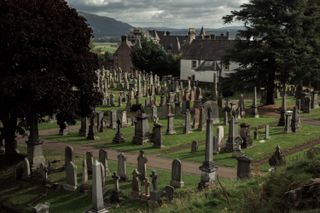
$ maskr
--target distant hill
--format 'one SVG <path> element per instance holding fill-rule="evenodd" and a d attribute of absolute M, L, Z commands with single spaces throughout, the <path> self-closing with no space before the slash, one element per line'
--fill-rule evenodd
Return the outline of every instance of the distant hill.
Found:
<path fill-rule="evenodd" d="M 100 16 L 83 12 L 79 12 L 80 15 L 86 18 L 87 22 L 93 30 L 93 35 L 94 33 L 95 38 L 108 37 L 116 37 L 120 39 L 121 34 L 122 35 L 130 33 L 128 32 L 134 27 L 126 23 L 115 20 L 115 19 L 103 16 Z"/>

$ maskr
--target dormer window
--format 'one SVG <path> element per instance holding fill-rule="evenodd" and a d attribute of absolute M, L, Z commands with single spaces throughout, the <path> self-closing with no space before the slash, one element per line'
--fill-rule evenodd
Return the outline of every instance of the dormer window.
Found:
<path fill-rule="evenodd" d="M 192 60 L 192 67 L 194 70 L 197 66 L 197 61 L 196 60 Z"/>

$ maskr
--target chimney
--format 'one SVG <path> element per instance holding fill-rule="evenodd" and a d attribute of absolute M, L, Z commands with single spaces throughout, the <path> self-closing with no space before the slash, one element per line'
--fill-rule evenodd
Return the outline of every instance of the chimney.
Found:
<path fill-rule="evenodd" d="M 190 45 L 195 38 L 196 40 L 196 32 L 195 28 L 189 28 L 188 35 L 188 41 Z"/>

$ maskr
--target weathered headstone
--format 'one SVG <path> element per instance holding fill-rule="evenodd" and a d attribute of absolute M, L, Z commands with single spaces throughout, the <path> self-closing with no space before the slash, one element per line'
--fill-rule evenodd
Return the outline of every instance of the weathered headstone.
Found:
<path fill-rule="evenodd" d="M 176 188 L 180 188 L 184 186 L 184 183 L 182 179 L 182 164 L 180 160 L 178 159 L 176 159 L 172 161 L 171 179 L 170 185 Z"/>
<path fill-rule="evenodd" d="M 235 123 L 235 119 L 233 116 L 229 122 L 229 129 L 228 138 L 225 149 L 226 152 L 233 152 L 234 150 L 235 143 L 235 139 L 237 136 L 237 127 Z"/>
<path fill-rule="evenodd" d="M 81 192 L 87 192 L 89 188 L 88 180 L 88 176 L 87 163 L 86 159 L 84 159 L 82 165 L 83 165 L 82 170 L 82 183 L 80 189 Z"/>
<path fill-rule="evenodd" d="M 92 187 L 92 202 L 93 206 L 92 209 L 89 210 L 88 213 L 105 213 L 109 212 L 105 209 L 103 194 L 103 186 L 101 177 L 101 167 L 99 162 L 97 161 L 96 160 L 93 164 L 93 168 Z"/>
<path fill-rule="evenodd" d="M 135 134 L 133 139 L 133 143 L 135 144 L 142 145 L 145 143 L 149 142 L 149 130 L 148 117 L 145 113 L 140 110 L 137 113 L 135 127 Z"/>
<path fill-rule="evenodd" d="M 87 169 L 88 173 L 92 173 L 92 169 L 93 161 L 94 161 L 93 156 L 91 152 L 86 152 L 86 157 L 87 165 Z"/>
<path fill-rule="evenodd" d="M 132 188 L 131 195 L 133 199 L 139 199 L 141 195 L 141 190 L 140 177 L 139 179 L 140 174 L 136 168 L 132 173 Z"/>
<path fill-rule="evenodd" d="M 165 188 L 165 195 L 168 201 L 171 202 L 173 201 L 174 195 L 174 187 L 173 187 L 169 185 L 168 184 Z"/>
<path fill-rule="evenodd" d="M 172 135 L 176 133 L 174 129 L 174 114 L 171 113 L 167 115 L 167 129 L 166 134 L 168 135 Z"/>
<path fill-rule="evenodd" d="M 63 185 L 63 188 L 68 191 L 74 191 L 76 190 L 78 185 L 77 180 L 77 167 L 71 160 L 66 166 L 66 184 Z"/>
<path fill-rule="evenodd" d="M 143 150 L 140 150 L 140 153 L 137 159 L 137 166 L 139 174 L 139 177 L 141 182 L 145 179 L 147 172 L 147 165 L 148 159 L 145 157 L 144 152 Z"/>
<path fill-rule="evenodd" d="M 155 170 L 152 170 L 152 172 L 150 176 L 152 179 L 151 184 L 152 182 L 152 189 L 149 202 L 151 203 L 149 204 L 155 205 L 159 203 L 160 201 L 161 192 L 159 191 L 158 190 L 158 176 Z"/>
<path fill-rule="evenodd" d="M 152 142 L 154 147 L 159 148 L 160 148 L 164 147 L 163 142 L 161 128 L 162 130 L 162 125 L 158 123 L 155 123 L 153 129 L 153 131 L 151 141 Z"/>
<path fill-rule="evenodd" d="M 99 152 L 99 162 L 103 165 L 105 169 L 106 175 L 110 173 L 108 165 L 108 156 L 107 151 L 106 151 L 102 149 L 100 149 Z"/>
<path fill-rule="evenodd" d="M 183 132 L 184 134 L 188 134 L 192 133 L 191 124 L 191 117 L 190 110 L 187 109 L 185 115 L 185 124 Z"/>
<path fill-rule="evenodd" d="M 201 171 L 201 180 L 198 188 L 201 189 L 208 186 L 213 183 L 213 182 L 216 178 L 216 171 L 217 169 L 213 161 L 213 146 L 212 148 L 213 142 L 212 143 L 213 137 L 212 130 L 213 120 L 211 114 L 211 109 L 209 109 L 208 112 L 206 130 L 206 136 L 205 155 L 205 160 L 201 166 L 199 168 Z"/>
<path fill-rule="evenodd" d="M 285 157 L 283 153 L 281 152 L 280 147 L 281 146 L 277 145 L 276 150 L 269 160 L 269 164 L 271 167 L 275 167 L 280 166 L 285 164 Z"/>
<path fill-rule="evenodd" d="M 71 162 L 73 161 L 73 147 L 69 146 L 66 146 L 65 151 L 65 166 L 66 166 Z"/>
<path fill-rule="evenodd" d="M 248 157 L 244 155 L 243 155 L 237 158 L 237 177 L 240 179 L 249 178 L 250 176 L 251 170 L 250 165 L 252 160 Z"/>
<path fill-rule="evenodd" d="M 257 89 L 258 88 L 254 87 L 254 94 L 253 101 L 252 110 L 252 114 L 254 117 L 255 118 L 259 118 L 258 110 L 257 97 Z"/>
<path fill-rule="evenodd" d="M 287 111 L 285 115 L 285 121 L 284 132 L 286 133 L 290 133 L 292 132 L 291 125 L 292 115 L 292 111 Z"/>
<path fill-rule="evenodd" d="M 198 142 L 196 141 L 192 141 L 191 148 L 191 152 L 194 153 L 198 152 Z"/>
<path fill-rule="evenodd" d="M 118 159 L 117 163 L 118 165 L 117 170 L 117 174 L 120 178 L 121 181 L 126 181 L 127 179 L 126 161 L 126 158 L 123 153 L 121 153 L 117 156 Z"/>

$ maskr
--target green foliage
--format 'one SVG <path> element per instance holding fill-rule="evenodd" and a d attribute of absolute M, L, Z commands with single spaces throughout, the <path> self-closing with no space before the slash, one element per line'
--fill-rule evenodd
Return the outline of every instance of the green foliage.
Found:
<path fill-rule="evenodd" d="M 132 53 L 132 61 L 134 66 L 138 69 L 143 70 L 147 72 L 153 72 L 153 73 L 161 76 L 166 75 L 171 75 L 178 76 L 180 72 L 180 56 L 167 53 L 160 45 L 150 40 L 142 39 L 141 44 L 142 48 L 135 46 Z"/>
<path fill-rule="evenodd" d="M 295 83 L 305 80 L 310 82 L 318 79 L 319 67 L 317 61 L 320 59 L 318 51 L 319 45 L 319 31 L 315 31 L 319 28 L 319 2 L 312 0 L 294 0 L 290 1 L 284 0 L 252 0 L 247 4 L 243 4 L 240 11 L 232 11 L 231 14 L 224 17 L 225 23 L 230 23 L 236 20 L 244 22 L 245 29 L 240 31 L 239 35 L 242 39 L 238 39 L 234 49 L 229 54 L 227 59 L 240 63 L 239 73 L 232 75 L 230 80 L 235 85 L 244 84 L 248 87 L 253 85 L 266 87 L 267 91 L 267 101 L 270 105 L 274 103 L 273 97 L 275 80 L 285 83 L 291 81 Z"/>

